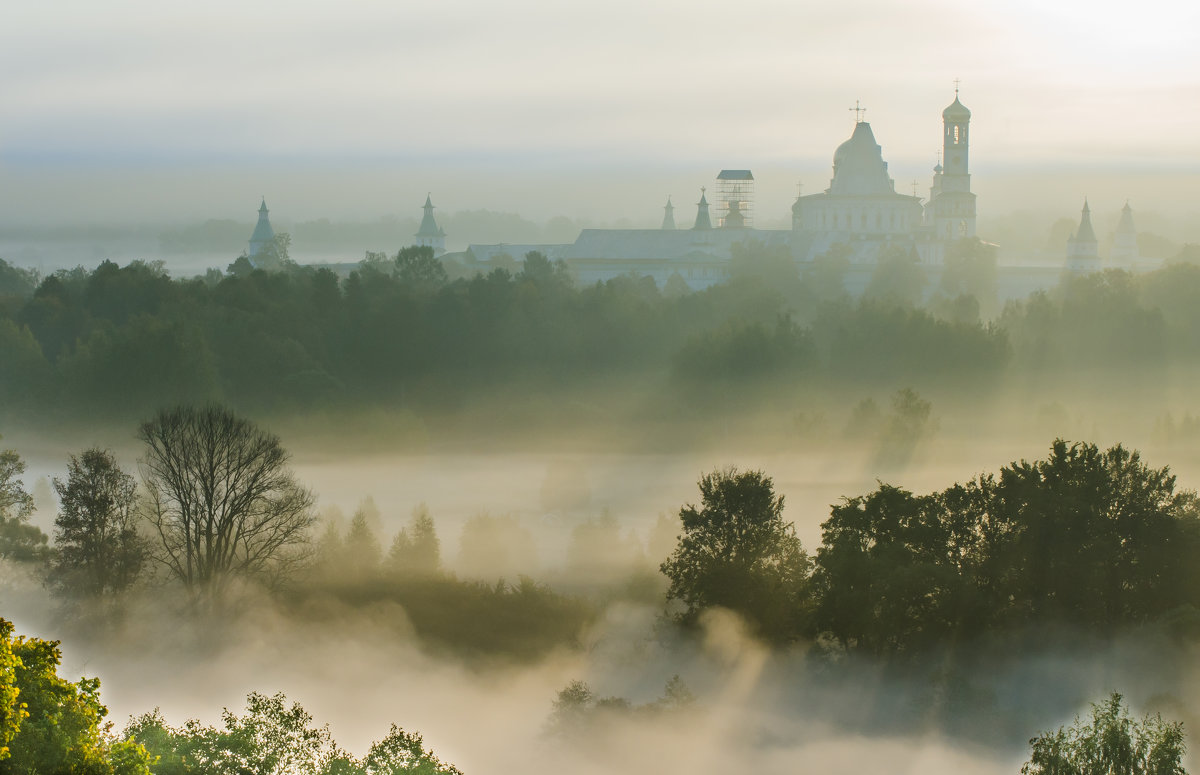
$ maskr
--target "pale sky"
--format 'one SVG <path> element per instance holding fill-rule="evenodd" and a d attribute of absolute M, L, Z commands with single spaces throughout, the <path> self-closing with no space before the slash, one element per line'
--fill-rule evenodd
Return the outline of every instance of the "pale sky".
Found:
<path fill-rule="evenodd" d="M 284 178 L 264 170 L 285 170 L 298 218 L 370 209 L 373 198 L 354 198 L 354 170 L 394 174 L 398 202 L 435 190 L 450 210 L 482 207 L 551 216 L 556 204 L 587 209 L 589 184 L 595 184 L 597 213 L 625 218 L 612 193 L 617 169 L 629 177 L 646 168 L 647 202 L 674 193 L 683 203 L 721 167 L 751 167 L 775 173 L 763 193 L 827 186 L 833 149 L 850 134 L 854 100 L 861 100 L 901 191 L 917 176 L 923 189 L 940 143 L 940 111 L 953 97 L 953 79 L 962 79 L 962 100 L 973 111 L 972 172 L 995 177 L 1048 165 L 1145 173 L 1200 169 L 1200 9 L 1195 3 L 1016 0 L 981 2 L 850 0 L 842 2 L 663 0 L 588 2 L 546 0 L 317 3 L 57 0 L 6 4 L 0 25 L 0 205 L 10 217 L 45 210 L 54 196 L 86 216 L 89 187 L 101 178 L 111 190 L 95 205 L 97 217 L 150 208 L 168 217 L 223 217 L 264 192 L 285 204 Z M 320 169 L 313 185 L 346 189 L 338 202 L 305 190 L 298 169 Z M 196 176 L 196 187 L 175 193 L 160 190 L 176 169 Z M 377 214 L 399 211 L 395 203 L 379 203 Z"/>

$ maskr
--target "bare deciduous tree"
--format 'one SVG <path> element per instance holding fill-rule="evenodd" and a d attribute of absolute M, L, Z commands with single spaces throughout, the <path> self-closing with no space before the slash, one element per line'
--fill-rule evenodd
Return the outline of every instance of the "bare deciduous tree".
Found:
<path fill-rule="evenodd" d="M 160 560 L 193 593 L 216 597 L 233 577 L 257 577 L 273 582 L 283 578 L 302 556 L 314 520 L 312 494 L 297 483 L 287 465 L 288 455 L 275 436 L 217 404 L 199 408 L 187 406 L 162 411 L 139 429 L 139 438 L 148 445 L 141 470 L 148 493 L 148 514 L 161 542 Z"/>

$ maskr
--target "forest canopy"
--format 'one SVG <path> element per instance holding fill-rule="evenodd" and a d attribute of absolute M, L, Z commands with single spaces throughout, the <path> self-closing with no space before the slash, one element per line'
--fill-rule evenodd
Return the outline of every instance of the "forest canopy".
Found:
<path fill-rule="evenodd" d="M 149 406 L 220 399 L 247 411 L 319 408 L 347 403 L 431 409 L 487 394 L 499 387 L 538 384 L 546 391 L 642 377 L 698 395 L 725 396 L 729 387 L 759 384 L 844 384 L 891 387 L 965 381 L 981 391 L 1002 375 L 1028 373 L 1051 379 L 1082 369 L 1159 369 L 1169 363 L 1200 364 L 1195 300 L 1200 297 L 1200 267 L 1181 263 L 1138 277 L 1117 270 L 1064 280 L 1058 287 L 1009 304 L 989 324 L 979 310 L 995 308 L 994 259 L 972 255 L 950 263 L 939 283 L 900 297 L 872 292 L 854 301 L 842 289 L 847 267 L 829 258 L 803 269 L 753 244 L 741 250 L 731 280 L 696 293 L 664 292 L 648 278 L 621 277 L 586 287 L 576 287 L 566 266 L 532 252 L 514 273 L 501 268 L 470 276 L 452 275 L 423 248 L 406 248 L 393 255 L 372 254 L 347 275 L 286 262 L 279 271 L 211 272 L 202 278 L 171 278 L 160 261 L 78 268 L 40 278 L 0 263 L 0 364 L 0 404 L 9 415 L 29 412 L 135 419 Z"/>

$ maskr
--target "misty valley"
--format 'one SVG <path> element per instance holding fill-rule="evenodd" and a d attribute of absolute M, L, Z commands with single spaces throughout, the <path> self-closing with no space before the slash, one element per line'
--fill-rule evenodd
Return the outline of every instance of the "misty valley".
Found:
<path fill-rule="evenodd" d="M 1064 274 L 1053 287 L 1007 303 L 997 297 L 995 249 L 974 238 L 952 243 L 943 269 L 930 273 L 901 249 L 882 257 L 861 293 L 845 290 L 849 261 L 836 249 L 808 264 L 762 242 L 738 244 L 728 279 L 696 292 L 631 276 L 584 285 L 564 263 L 532 250 L 511 268 L 454 277 L 428 247 L 368 256 L 345 274 L 289 261 L 174 278 L 161 263 L 135 262 L 39 273 L 0 263 L 0 773 L 356 773 L 963 770 L 977 773 L 1182 772 L 1197 712 L 1191 677 L 1200 630 L 1197 378 L 1200 269 L 1186 254 L 1155 271 Z"/>

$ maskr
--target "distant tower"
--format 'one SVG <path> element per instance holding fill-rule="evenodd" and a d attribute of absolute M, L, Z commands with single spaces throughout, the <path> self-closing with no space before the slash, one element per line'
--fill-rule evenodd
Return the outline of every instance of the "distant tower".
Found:
<path fill-rule="evenodd" d="M 434 207 L 431 202 L 431 197 L 427 193 L 427 200 L 423 207 L 424 213 L 419 229 L 415 236 L 417 245 L 433 248 L 435 256 L 445 252 L 445 232 L 437 225 L 433 215 Z"/>
<path fill-rule="evenodd" d="M 803 217 L 802 194 L 802 190 L 799 185 L 797 197 L 791 208 L 792 214 L 792 227 L 793 231 L 799 231 L 803 229 Z"/>
<path fill-rule="evenodd" d="M 1066 268 L 1069 273 L 1084 274 L 1100 270 L 1100 263 L 1098 251 L 1098 243 L 1090 219 L 1090 207 L 1085 197 L 1080 225 L 1077 231 L 1067 242 L 1067 249 Z"/>
<path fill-rule="evenodd" d="M 676 226 L 673 213 L 674 209 L 670 196 L 664 208 L 664 216 L 661 228 L 664 230 L 676 230 Z"/>
<path fill-rule="evenodd" d="M 706 188 L 701 188 L 702 194 L 701 199 L 697 204 L 698 210 L 693 230 L 709 230 L 713 229 L 709 211 L 709 205 L 706 198 Z"/>
<path fill-rule="evenodd" d="M 943 112 L 943 147 L 942 158 L 935 170 L 927 218 L 927 222 L 931 224 L 937 237 L 941 239 L 956 239 L 976 236 L 976 196 L 970 191 L 969 157 L 969 128 L 971 113 L 959 100 L 956 81 L 955 100 Z"/>
<path fill-rule="evenodd" d="M 753 222 L 752 213 L 753 207 L 754 179 L 750 170 L 721 170 L 717 177 L 718 207 L 718 225 L 724 228 L 752 228 Z"/>
<path fill-rule="evenodd" d="M 248 257 L 252 258 L 263 252 L 273 243 L 275 234 L 269 221 L 267 208 L 264 197 L 258 212 L 258 220 L 249 242 Z"/>
<path fill-rule="evenodd" d="M 1140 258 L 1136 229 L 1134 224 L 1130 205 L 1126 202 L 1121 212 L 1121 216 L 1115 233 L 1109 260 L 1110 265 L 1116 268 L 1129 269 L 1135 268 Z"/>

